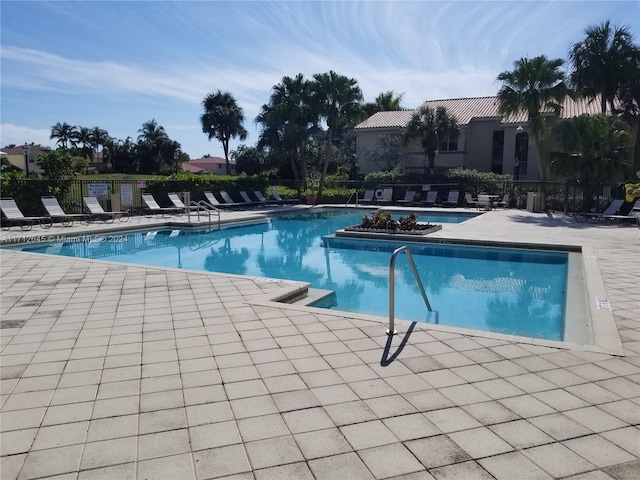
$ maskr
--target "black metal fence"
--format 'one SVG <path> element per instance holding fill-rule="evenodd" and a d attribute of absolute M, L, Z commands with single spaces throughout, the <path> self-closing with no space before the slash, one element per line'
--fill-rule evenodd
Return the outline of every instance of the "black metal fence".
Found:
<path fill-rule="evenodd" d="M 28 179 L 2 179 L 2 197 L 12 197 L 25 215 L 46 215 L 40 200 L 41 196 L 55 196 L 67 213 L 80 213 L 84 211 L 83 196 L 96 196 L 105 209 L 139 211 L 144 207 L 141 196 L 144 191 L 154 193 L 160 206 L 168 206 L 167 192 L 191 192 L 191 200 L 204 200 L 203 192 L 209 190 L 214 191 L 227 190 L 234 196 L 239 190 L 268 192 L 268 187 L 275 185 L 288 188 L 291 195 L 301 195 L 306 188 L 313 189 L 312 185 L 287 181 L 268 182 L 265 178 L 240 177 L 236 179 L 220 181 L 199 179 L 181 180 L 160 179 L 146 180 L 92 180 L 88 179 L 58 180 Z M 460 190 L 460 206 L 464 206 L 464 193 L 469 192 L 474 196 L 483 192 L 503 197 L 505 193 L 510 193 L 510 208 L 526 208 L 528 192 L 538 192 L 539 182 L 505 181 L 488 184 L 438 183 L 408 183 L 380 184 L 376 188 L 393 187 L 393 201 L 403 199 L 407 190 L 416 191 L 416 201 L 420 202 L 426 194 L 426 190 L 438 190 L 438 200 L 445 200 L 450 190 Z M 602 210 L 614 198 L 624 198 L 624 184 L 604 184 L 590 189 L 580 184 L 561 182 L 546 182 L 546 209 L 569 213 L 588 210 Z M 320 203 L 345 203 L 356 190 L 361 197 L 370 186 L 361 181 L 340 181 L 328 180 Z M 585 199 L 584 191 L 596 192 Z"/>

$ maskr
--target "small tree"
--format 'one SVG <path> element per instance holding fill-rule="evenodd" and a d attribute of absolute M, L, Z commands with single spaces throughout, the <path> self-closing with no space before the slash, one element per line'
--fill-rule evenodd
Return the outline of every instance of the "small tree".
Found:
<path fill-rule="evenodd" d="M 459 128 L 457 119 L 447 111 L 446 107 L 440 106 L 435 109 L 423 104 L 412 116 L 405 130 L 404 137 L 407 142 L 418 138 L 425 153 L 425 158 L 428 162 L 428 168 L 433 169 L 435 165 L 435 160 L 440 142 L 445 140 L 449 137 L 457 136 L 459 132 Z M 425 160 L 425 172 L 426 174 L 427 164 Z"/>
<path fill-rule="evenodd" d="M 38 155 L 38 164 L 47 178 L 54 179 L 69 177 L 74 177 L 85 171 L 88 165 L 88 161 L 84 158 L 77 156 L 73 156 L 69 150 L 65 148 L 60 148 L 47 153 Z"/>

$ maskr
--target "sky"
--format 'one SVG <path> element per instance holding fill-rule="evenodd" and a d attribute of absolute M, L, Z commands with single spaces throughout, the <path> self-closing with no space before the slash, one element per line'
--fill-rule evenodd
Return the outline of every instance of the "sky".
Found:
<path fill-rule="evenodd" d="M 59 122 L 84 127 L 100 127 L 117 139 L 137 138 L 142 124 L 154 118 L 193 160 L 204 155 L 224 156 L 220 143 L 201 132 L 202 99 L 218 90 L 231 93 L 243 110 L 248 137 L 243 143 L 255 146 L 261 129 L 255 120 L 263 104 L 268 103 L 271 89 L 285 77 L 334 71 L 357 80 L 366 101 L 372 102 L 379 93 L 390 90 L 403 95 L 403 108 L 415 108 L 426 100 L 495 95 L 501 86 L 495 79 L 500 72 L 513 69 L 514 60 L 541 55 L 565 59 L 572 43 L 583 40 L 585 27 L 609 20 L 615 25 L 628 25 L 637 44 L 640 40 L 640 0 L 614 1 L 492 1 L 210 1 L 25 1 L 1 0 L 0 11 L 0 145 L 32 143 L 55 146 L 49 138 L 52 126 Z M 231 150 L 240 144 L 232 141 Z"/>

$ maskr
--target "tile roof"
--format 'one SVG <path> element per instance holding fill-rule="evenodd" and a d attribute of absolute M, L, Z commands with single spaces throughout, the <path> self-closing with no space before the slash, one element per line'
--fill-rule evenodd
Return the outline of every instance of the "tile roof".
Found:
<path fill-rule="evenodd" d="M 474 119 L 495 118 L 499 116 L 498 111 L 497 96 L 489 96 L 487 97 L 480 97 L 434 100 L 425 101 L 421 106 L 428 106 L 432 108 L 443 106 L 454 116 L 458 119 L 459 125 L 466 125 Z M 415 110 L 378 112 L 359 124 L 355 128 L 359 130 L 367 129 L 402 128 L 406 126 Z M 564 103 L 561 118 L 570 118 L 584 114 L 594 114 L 599 113 L 600 105 L 598 100 L 591 101 L 587 99 L 574 100 L 567 97 Z M 516 115 L 505 118 L 501 123 L 526 123 L 527 116 L 524 111 Z"/>

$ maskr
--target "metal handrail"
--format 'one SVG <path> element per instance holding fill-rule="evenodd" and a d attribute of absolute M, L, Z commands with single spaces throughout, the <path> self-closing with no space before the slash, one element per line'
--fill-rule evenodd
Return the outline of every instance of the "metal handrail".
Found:
<path fill-rule="evenodd" d="M 212 211 L 217 214 L 218 218 L 218 228 L 221 229 L 221 224 L 220 209 L 219 209 L 206 201 L 202 200 L 198 202 L 192 202 L 198 207 L 197 211 L 198 217 L 199 222 L 200 214 L 201 209 L 208 214 L 209 221 L 209 228 L 211 228 L 211 215 Z"/>
<path fill-rule="evenodd" d="M 352 193 L 348 198 L 344 206 L 345 209 L 346 207 L 354 196 L 355 194 L 355 204 L 357 207 L 359 203 L 358 194 L 357 190 L 353 192 Z"/>
<path fill-rule="evenodd" d="M 407 256 L 410 265 L 413 271 L 414 276 L 426 305 L 429 312 L 433 311 L 428 299 L 410 251 L 407 246 L 403 246 L 396 249 L 393 253 L 391 257 L 389 269 L 389 327 L 386 333 L 390 336 L 398 333 L 394 328 L 395 302 L 395 286 L 394 275 L 395 261 L 398 254 L 404 252 Z"/>

